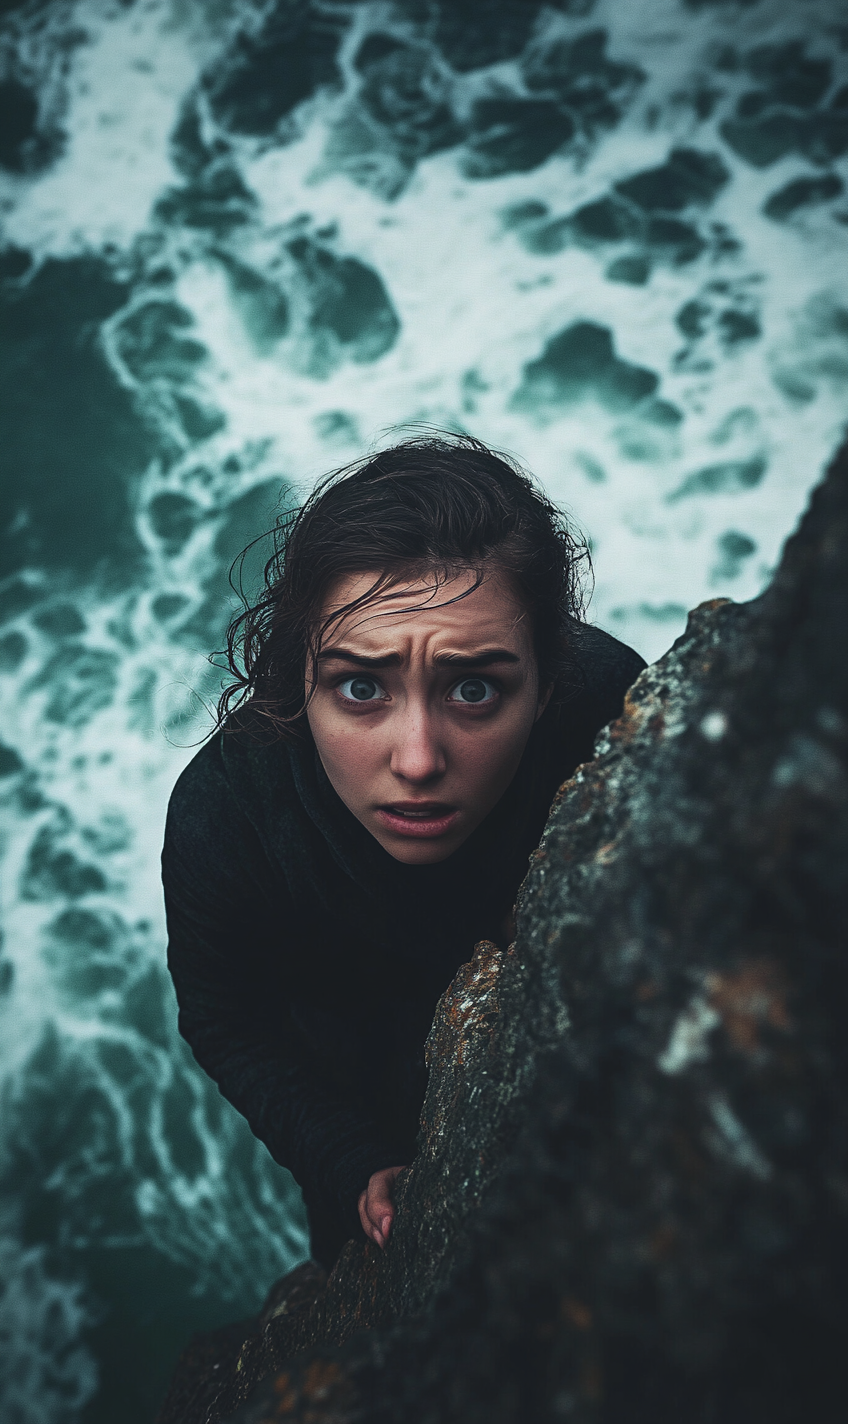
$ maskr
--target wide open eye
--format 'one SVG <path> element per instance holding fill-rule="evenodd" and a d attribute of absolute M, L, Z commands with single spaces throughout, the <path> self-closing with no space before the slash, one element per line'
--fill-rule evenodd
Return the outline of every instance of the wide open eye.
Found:
<path fill-rule="evenodd" d="M 350 700 L 362 703 L 379 700 L 383 700 L 385 695 L 376 680 L 367 676 L 358 675 L 347 679 L 339 685 L 339 690 L 343 696 Z"/>
<path fill-rule="evenodd" d="M 478 705 L 493 701 L 497 694 L 497 690 L 492 683 L 484 679 L 474 677 L 464 679 L 453 688 L 449 699 L 464 703 Z"/>

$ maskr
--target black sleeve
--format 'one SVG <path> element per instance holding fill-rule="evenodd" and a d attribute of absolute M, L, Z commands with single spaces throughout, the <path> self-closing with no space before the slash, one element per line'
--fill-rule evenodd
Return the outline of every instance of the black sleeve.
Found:
<path fill-rule="evenodd" d="M 286 970 L 309 949 L 301 941 L 284 888 L 273 875 L 258 836 L 237 805 L 227 782 L 215 742 L 205 747 L 179 780 L 170 801 L 162 861 L 169 940 L 168 961 L 179 1004 L 179 1028 L 198 1061 L 278 1162 L 290 1169 L 307 1199 L 329 1202 L 342 1212 L 352 1231 L 358 1230 L 356 1199 L 373 1172 L 400 1163 L 396 1146 L 384 1138 L 376 1123 L 322 1082 L 292 1025 Z"/>

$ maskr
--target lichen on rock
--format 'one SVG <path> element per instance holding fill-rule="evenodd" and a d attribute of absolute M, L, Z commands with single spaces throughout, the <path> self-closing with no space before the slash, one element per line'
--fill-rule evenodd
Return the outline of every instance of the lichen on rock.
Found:
<path fill-rule="evenodd" d="M 429 1042 L 431 1073 L 418 1155 L 399 1183 L 397 1222 L 385 1253 L 365 1242 L 348 1244 L 330 1278 L 283 1282 L 264 1318 L 179 1371 L 161 1424 L 259 1424 L 282 1418 L 322 1424 L 504 1424 L 564 1420 L 580 1424 L 697 1424 L 841 1420 L 848 1395 L 844 1342 L 848 1328 L 848 1068 L 846 947 L 848 674 L 842 648 L 848 611 L 848 457 L 837 457 L 764 595 L 745 605 L 718 600 L 694 611 L 682 639 L 630 689 L 623 717 L 602 735 L 595 758 L 562 787 L 520 897 L 514 946 L 481 945 L 442 998 Z"/>

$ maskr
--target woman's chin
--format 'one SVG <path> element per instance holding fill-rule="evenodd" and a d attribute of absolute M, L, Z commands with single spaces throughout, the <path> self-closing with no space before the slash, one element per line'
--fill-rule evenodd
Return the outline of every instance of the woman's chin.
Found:
<path fill-rule="evenodd" d="M 402 863 L 410 865 L 426 865 L 435 864 L 445 860 L 452 854 L 457 847 L 453 845 L 448 848 L 419 843 L 412 845 L 390 845 L 384 840 L 382 845 L 394 859 Z"/>

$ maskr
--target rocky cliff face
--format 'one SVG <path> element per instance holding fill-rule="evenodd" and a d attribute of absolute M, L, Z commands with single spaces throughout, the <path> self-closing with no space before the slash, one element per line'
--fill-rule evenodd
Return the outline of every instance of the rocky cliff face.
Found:
<path fill-rule="evenodd" d="M 401 1183 L 396 1231 L 386 1251 L 351 1242 L 328 1283 L 309 1267 L 275 1288 L 261 1322 L 197 1342 L 178 1371 L 161 1424 L 310 1420 L 314 1424 L 555 1424 L 759 1424 L 836 1423 L 848 1405 L 848 971 L 846 742 L 848 738 L 848 458 L 836 460 L 764 596 L 745 606 L 721 601 L 697 609 L 673 651 L 641 676 L 591 762 L 563 787 L 521 896 L 516 942 L 507 950 L 482 944 L 442 1000 L 430 1039 L 431 1073 L 419 1155 Z"/>

